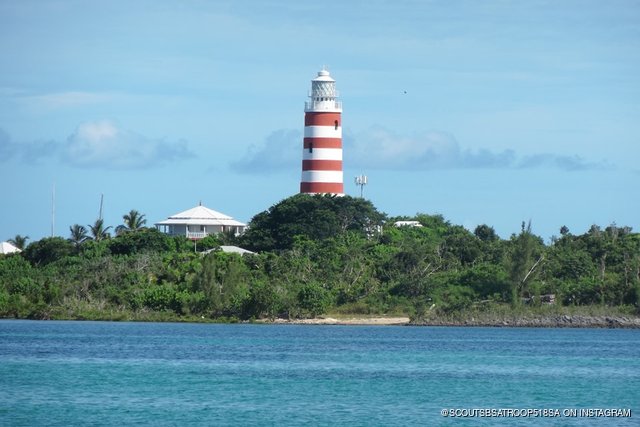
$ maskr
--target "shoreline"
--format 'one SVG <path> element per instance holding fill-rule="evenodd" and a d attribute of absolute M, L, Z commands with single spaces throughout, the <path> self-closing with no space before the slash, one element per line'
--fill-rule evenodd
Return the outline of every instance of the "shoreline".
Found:
<path fill-rule="evenodd" d="M 369 317 L 348 317 L 344 318 L 324 317 L 323 316 L 309 319 L 289 319 L 277 318 L 272 320 L 266 319 L 257 320 L 257 323 L 270 324 L 323 325 L 398 326 L 431 326 L 454 327 L 498 327 L 549 328 L 596 328 L 619 329 L 640 329 L 640 317 L 614 316 L 556 315 L 556 316 L 524 317 L 520 318 L 514 317 L 490 319 L 476 319 L 472 317 L 467 319 L 428 319 L 416 321 L 411 321 L 409 317 L 396 316 L 392 317 L 377 316 Z"/>
<path fill-rule="evenodd" d="M 350 317 L 342 318 L 326 317 L 320 316 L 320 317 L 305 319 L 291 319 L 277 318 L 272 320 L 264 319 L 256 321 L 257 323 L 274 324 L 286 324 L 321 325 L 359 325 L 364 326 L 368 325 L 391 326 L 407 326 L 410 322 L 410 318 L 398 316 L 390 317 L 379 316 L 367 317 Z"/>
<path fill-rule="evenodd" d="M 557 315 L 553 316 L 519 317 L 509 317 L 494 319 L 476 319 L 472 317 L 468 319 L 453 319 L 447 320 L 433 319 L 411 322 L 410 326 L 447 326 L 492 327 L 559 328 L 596 328 L 619 329 L 640 329 L 640 317 L 624 316 L 598 316 L 576 315 Z"/>
<path fill-rule="evenodd" d="M 558 313 L 538 314 L 528 313 L 519 316 L 507 313 L 496 314 L 480 313 L 469 313 L 465 316 L 431 316 L 421 319 L 412 319 L 408 316 L 394 315 L 362 315 L 330 314 L 313 318 L 294 319 L 282 318 L 266 318 L 247 320 L 243 320 L 232 318 L 216 318 L 172 316 L 166 317 L 160 313 L 150 312 L 143 315 L 130 313 L 115 313 L 95 313 L 91 316 L 58 315 L 50 314 L 40 317 L 3 317 L 4 320 L 47 320 L 129 322 L 203 323 L 270 324 L 313 325 L 396 326 L 429 326 L 452 327 L 512 327 L 535 328 L 596 328 L 619 329 L 640 329 L 640 316 L 619 313 L 610 315 L 602 314 L 588 314 Z"/>

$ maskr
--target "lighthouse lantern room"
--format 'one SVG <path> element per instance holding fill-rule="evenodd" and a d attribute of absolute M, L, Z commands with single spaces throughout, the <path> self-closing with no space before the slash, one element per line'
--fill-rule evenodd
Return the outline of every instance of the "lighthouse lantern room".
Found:
<path fill-rule="evenodd" d="M 300 187 L 300 193 L 343 195 L 342 141 L 341 102 L 337 100 L 338 96 L 335 86 L 335 81 L 326 69 L 322 69 L 315 78 L 311 81 L 312 85 L 308 100 L 305 104 L 305 121 L 302 166 L 302 175 Z"/>

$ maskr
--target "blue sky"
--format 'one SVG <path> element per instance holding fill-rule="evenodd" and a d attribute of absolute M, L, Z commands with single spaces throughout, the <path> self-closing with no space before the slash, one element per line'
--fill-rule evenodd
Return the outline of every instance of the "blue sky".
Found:
<path fill-rule="evenodd" d="M 94 223 L 103 193 L 105 223 L 116 226 L 131 208 L 146 214 L 149 224 L 201 203 L 244 221 L 299 190 L 304 105 L 311 80 L 325 64 L 337 82 L 343 104 L 345 192 L 359 195 L 353 177 L 364 172 L 370 181 L 363 194 L 389 215 L 439 214 L 470 229 L 485 222 L 504 237 L 519 231 L 521 222 L 531 220 L 533 231 L 548 240 L 564 224 L 578 235 L 595 223 L 604 226 L 614 222 L 640 229 L 640 2 L 634 1 L 318 1 L 18 1 L 0 0 L 0 163 L 1 195 L 0 241 L 22 233 L 34 240 L 50 235 L 52 187 L 56 194 L 55 234 L 68 238 L 70 225 Z"/>

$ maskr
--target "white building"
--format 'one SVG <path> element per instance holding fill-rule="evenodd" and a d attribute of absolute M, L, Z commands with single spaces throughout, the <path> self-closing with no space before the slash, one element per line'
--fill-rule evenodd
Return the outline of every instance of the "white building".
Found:
<path fill-rule="evenodd" d="M 394 224 L 394 226 L 399 227 L 423 227 L 421 223 L 418 221 L 396 221 Z"/>
<path fill-rule="evenodd" d="M 200 205 L 188 210 L 172 215 L 168 219 L 155 224 L 156 228 L 162 232 L 174 236 L 183 236 L 194 240 L 203 238 L 209 235 L 229 232 L 238 235 L 243 233 L 247 225 L 236 220 L 231 217 L 203 206 Z"/>
<path fill-rule="evenodd" d="M 0 254 L 6 254 L 17 253 L 21 252 L 21 250 L 10 243 L 5 241 L 1 242 L 0 243 Z"/>

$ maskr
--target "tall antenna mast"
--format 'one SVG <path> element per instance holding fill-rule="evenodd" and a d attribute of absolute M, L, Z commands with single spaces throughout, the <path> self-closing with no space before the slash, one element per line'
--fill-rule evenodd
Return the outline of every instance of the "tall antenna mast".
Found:
<path fill-rule="evenodd" d="M 54 237 L 55 233 L 55 182 L 53 183 L 52 192 L 52 205 L 51 216 L 52 214 L 51 223 L 51 237 Z"/>
<path fill-rule="evenodd" d="M 101 194 L 100 204 L 99 211 L 99 220 L 102 220 L 103 216 L 103 200 L 104 196 L 105 195 Z"/>
<path fill-rule="evenodd" d="M 355 177 L 355 184 L 359 186 L 360 186 L 360 197 L 363 198 L 363 189 L 366 184 L 367 186 L 368 180 L 368 179 L 366 175 L 360 175 Z"/>

